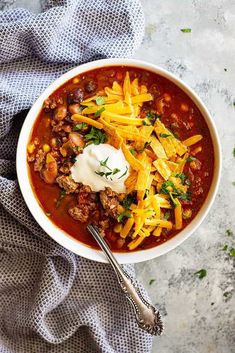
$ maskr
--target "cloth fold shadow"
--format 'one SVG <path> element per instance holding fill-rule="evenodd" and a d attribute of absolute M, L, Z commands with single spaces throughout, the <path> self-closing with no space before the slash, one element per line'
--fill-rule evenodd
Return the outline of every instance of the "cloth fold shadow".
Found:
<path fill-rule="evenodd" d="M 49 238 L 33 219 L 22 198 L 16 178 L 15 165 L 15 154 L 18 136 L 27 110 L 46 87 L 64 72 L 81 63 L 104 57 L 130 57 L 142 40 L 144 29 L 144 18 L 139 0 L 51 0 L 43 2 L 43 12 L 36 14 L 24 9 L 9 9 L 0 13 L 0 206 L 0 349 L 1 353 L 38 352 L 63 352 L 75 353 L 96 352 L 119 353 L 150 352 L 152 340 L 148 334 L 140 330 L 135 322 L 134 316 L 120 289 L 112 270 L 109 265 L 96 263 L 77 256 L 62 247 Z M 125 267 L 130 275 L 134 275 L 133 267 L 129 265 Z"/>

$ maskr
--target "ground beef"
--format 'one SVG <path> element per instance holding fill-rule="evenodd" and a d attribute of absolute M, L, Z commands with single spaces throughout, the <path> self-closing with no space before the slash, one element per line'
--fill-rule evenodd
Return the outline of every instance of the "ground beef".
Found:
<path fill-rule="evenodd" d="M 76 191 L 78 189 L 79 185 L 79 184 L 74 181 L 73 180 L 70 176 L 67 176 L 63 175 L 58 177 L 57 178 L 56 180 L 60 187 L 66 191 L 66 194 L 72 193 Z"/>
<path fill-rule="evenodd" d="M 88 79 L 84 86 L 86 92 L 89 93 L 94 92 L 97 88 L 97 83 L 92 79 Z"/>
<path fill-rule="evenodd" d="M 200 170 L 201 168 L 202 163 L 197 159 L 192 161 L 191 160 L 190 165 L 191 169 L 196 170 Z"/>
<path fill-rule="evenodd" d="M 71 161 L 65 161 L 62 165 L 59 170 L 64 174 L 70 174 L 70 170 L 73 164 Z"/>
<path fill-rule="evenodd" d="M 78 204 L 78 205 L 74 207 L 69 209 L 68 211 L 71 217 L 83 223 L 88 221 L 89 218 L 90 218 L 92 223 L 94 223 L 93 221 L 93 217 L 88 217 L 93 213 L 93 211 L 97 209 L 97 204 L 93 202 L 89 202 L 87 199 L 88 202 L 86 203 Z"/>
<path fill-rule="evenodd" d="M 107 187 L 104 191 L 100 191 L 100 195 L 99 193 L 101 203 L 106 212 L 106 214 L 110 216 L 115 219 L 116 219 L 118 212 L 118 207 L 120 204 L 118 198 L 118 194 L 115 192 L 111 190 L 111 188 Z"/>
<path fill-rule="evenodd" d="M 58 121 L 60 122 L 53 120 L 51 120 L 52 131 L 57 133 L 61 131 L 63 131 L 63 134 L 61 135 L 65 135 L 65 133 L 63 129 L 64 123 L 63 121 Z"/>
<path fill-rule="evenodd" d="M 110 224 L 108 219 L 104 219 L 104 220 L 99 221 L 99 225 L 101 229 L 105 229 L 104 230 L 109 228 Z"/>
<path fill-rule="evenodd" d="M 34 162 L 35 160 L 35 156 L 33 155 L 28 155 L 27 157 L 27 161 L 30 162 Z"/>
<path fill-rule="evenodd" d="M 89 209 L 85 204 L 81 209 L 79 206 L 75 206 L 75 207 L 69 209 L 68 212 L 72 218 L 79 221 L 83 223 L 86 222 L 87 222 L 89 215 Z"/>
<path fill-rule="evenodd" d="M 63 100 L 62 97 L 52 98 L 50 97 L 46 99 L 43 104 L 43 108 L 45 112 L 48 112 L 55 109 L 58 105 L 63 104 Z"/>
<path fill-rule="evenodd" d="M 82 185 L 80 189 L 80 193 L 84 192 L 85 193 L 91 193 L 92 191 L 90 187 L 91 186 L 86 185 Z"/>
<path fill-rule="evenodd" d="M 45 157 L 46 153 L 41 149 L 39 149 L 35 157 L 34 170 L 35 171 L 41 171 L 44 165 L 45 159 Z"/>
<path fill-rule="evenodd" d="M 197 196 L 198 196 L 203 193 L 203 188 L 201 187 L 197 188 L 194 190 L 194 195 Z"/>

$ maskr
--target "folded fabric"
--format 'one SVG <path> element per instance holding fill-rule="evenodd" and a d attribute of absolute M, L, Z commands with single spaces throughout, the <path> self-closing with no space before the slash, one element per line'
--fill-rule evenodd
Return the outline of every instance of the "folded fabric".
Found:
<path fill-rule="evenodd" d="M 150 352 L 152 340 L 148 334 L 138 328 L 132 311 L 121 291 L 112 270 L 108 264 L 102 264 L 90 261 L 75 255 L 60 246 L 48 237 L 31 216 L 21 196 L 16 178 L 15 165 L 15 154 L 18 135 L 27 110 L 46 87 L 55 79 L 69 69 L 83 62 L 106 57 L 129 57 L 141 42 L 144 29 L 144 20 L 141 6 L 138 0 L 52 0 L 43 2 L 43 12 L 37 15 L 25 9 L 11 9 L 0 13 L 0 202 L 0 347 L 1 353 L 52 352 L 84 353 L 96 352 L 119 353 Z M 125 267 L 132 277 L 134 273 L 132 266 Z M 4 3 L 0 1 L 0 9 Z"/>

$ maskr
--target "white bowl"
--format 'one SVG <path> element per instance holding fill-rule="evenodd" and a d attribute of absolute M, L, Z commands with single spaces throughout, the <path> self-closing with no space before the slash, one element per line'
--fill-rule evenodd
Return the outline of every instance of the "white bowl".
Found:
<path fill-rule="evenodd" d="M 83 243 L 75 239 L 59 228 L 47 217 L 37 201 L 31 186 L 28 170 L 27 159 L 27 144 L 33 125 L 39 114 L 45 99 L 53 93 L 56 89 L 75 76 L 97 68 L 119 65 L 125 65 L 145 69 L 160 75 L 166 78 L 175 84 L 185 92 L 192 100 L 196 105 L 202 114 L 208 126 L 213 142 L 215 158 L 213 180 L 207 197 L 203 205 L 194 219 L 185 228 L 172 238 L 165 243 L 149 249 L 123 253 L 116 253 L 117 260 L 121 263 L 135 263 L 152 259 L 166 253 L 182 243 L 186 239 L 198 228 L 206 216 L 214 200 L 218 187 L 221 170 L 221 149 L 218 134 L 213 120 L 206 107 L 196 93 L 178 78 L 167 71 L 147 62 L 130 59 L 104 59 L 81 65 L 71 70 L 60 77 L 49 86 L 41 95 L 33 105 L 26 117 L 20 135 L 17 150 L 17 158 L 16 162 L 17 168 L 17 172 L 20 188 L 26 203 L 33 216 L 48 235 L 61 245 L 75 253 L 89 259 L 101 262 L 108 262 L 101 251 L 88 247 Z"/>

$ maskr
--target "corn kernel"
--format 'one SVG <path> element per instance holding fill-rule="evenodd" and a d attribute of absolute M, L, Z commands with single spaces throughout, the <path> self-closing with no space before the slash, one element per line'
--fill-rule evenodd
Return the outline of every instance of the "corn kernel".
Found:
<path fill-rule="evenodd" d="M 48 152 L 51 150 L 50 146 L 48 144 L 44 144 L 43 147 L 43 151 L 47 153 Z"/>
<path fill-rule="evenodd" d="M 35 145 L 32 143 L 30 143 L 27 147 L 27 149 L 28 153 L 32 154 L 33 153 L 35 149 Z"/>
<path fill-rule="evenodd" d="M 47 153 L 46 158 L 46 163 L 56 162 L 54 161 L 56 161 L 54 157 L 53 157 L 51 153 Z"/>
<path fill-rule="evenodd" d="M 51 144 L 54 148 L 57 144 L 57 139 L 56 138 L 52 138 L 51 140 Z"/>
<path fill-rule="evenodd" d="M 183 212 L 183 217 L 184 219 L 188 219 L 191 218 L 192 214 L 192 210 L 190 209 L 185 209 Z"/>
<path fill-rule="evenodd" d="M 80 79 L 76 77 L 76 78 L 73 79 L 73 84 L 75 84 L 79 83 Z"/>
<path fill-rule="evenodd" d="M 122 227 L 122 224 L 118 223 L 120 224 L 116 224 L 114 227 L 114 232 L 116 233 L 120 233 L 122 229 L 123 225 Z"/>
<path fill-rule="evenodd" d="M 185 112 L 188 112 L 189 108 L 187 104 L 186 103 L 182 103 L 181 106 L 181 110 Z"/>

